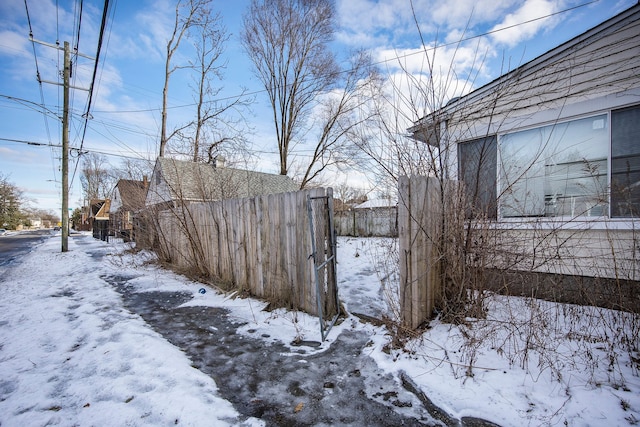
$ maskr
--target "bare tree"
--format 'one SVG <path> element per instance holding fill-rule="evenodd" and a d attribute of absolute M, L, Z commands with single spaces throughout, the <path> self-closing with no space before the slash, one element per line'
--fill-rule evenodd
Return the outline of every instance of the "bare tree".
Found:
<path fill-rule="evenodd" d="M 373 66 L 370 55 L 363 51 L 358 51 L 351 58 L 349 69 L 341 74 L 340 86 L 319 100 L 319 110 L 315 119 L 320 130 L 314 143 L 314 147 L 311 158 L 305 163 L 304 171 L 300 179 L 300 187 L 305 188 L 312 181 L 318 178 L 324 171 L 333 166 L 340 167 L 357 164 L 359 157 L 359 148 L 353 143 L 352 134 L 364 125 L 372 123 L 376 117 L 374 112 L 365 107 L 380 90 L 381 81 L 377 72 Z"/>
<path fill-rule="evenodd" d="M 111 169 L 112 178 L 116 181 L 120 179 L 124 179 L 142 181 L 144 177 L 150 178 L 153 170 L 153 164 L 147 160 L 139 160 L 126 158 L 121 161 L 119 165 Z"/>
<path fill-rule="evenodd" d="M 31 209 L 26 209 L 27 215 L 31 218 L 38 218 L 43 221 L 42 226 L 49 226 L 57 224 L 60 220 L 60 215 L 54 211 L 35 208 Z"/>
<path fill-rule="evenodd" d="M 365 190 L 353 187 L 349 185 L 345 182 L 339 184 L 334 187 L 334 205 L 336 211 L 346 210 L 350 209 L 354 205 L 367 201 L 367 194 Z"/>
<path fill-rule="evenodd" d="M 114 185 L 114 178 L 110 172 L 110 168 L 106 158 L 104 155 L 93 153 L 83 154 L 82 167 L 82 174 L 80 178 L 85 197 L 89 200 L 96 199 L 107 199 Z"/>
<path fill-rule="evenodd" d="M 392 77 L 379 107 L 379 124 L 368 133 L 359 135 L 360 146 L 382 173 L 394 179 L 403 175 L 426 175 L 436 189 L 434 213 L 412 199 L 400 196 L 399 205 L 409 206 L 409 219 L 418 224 L 414 234 L 404 234 L 405 241 L 389 251 L 389 271 L 410 264 L 404 254 L 429 246 L 431 253 L 411 260 L 434 269 L 436 309 L 440 320 L 454 323 L 464 338 L 460 358 L 453 363 L 465 369 L 464 375 L 472 375 L 480 348 L 490 348 L 526 370 L 535 353 L 539 371 L 547 370 L 562 383 L 563 368 L 572 363 L 581 364 L 595 373 L 606 371 L 617 388 L 623 382 L 618 366 L 637 358 L 640 319 L 631 284 L 638 271 L 636 220 L 632 211 L 626 211 L 631 230 L 614 229 L 603 219 L 604 229 L 593 228 L 589 220 L 601 215 L 616 194 L 613 178 L 609 189 L 602 167 L 606 160 L 589 159 L 579 150 L 565 150 L 563 162 L 544 162 L 545 156 L 556 154 L 560 137 L 573 141 L 568 125 L 583 119 L 562 120 L 560 114 L 555 122 L 523 131 L 525 121 L 538 113 L 552 114 L 592 91 L 598 92 L 603 85 L 578 84 L 577 74 L 603 55 L 601 49 L 615 50 L 604 41 L 586 44 L 558 60 L 540 61 L 541 67 L 519 67 L 469 97 L 457 98 L 474 85 L 485 56 L 478 48 L 472 68 L 462 70 L 454 61 L 442 65 L 440 54 L 454 59 L 463 42 L 447 53 L 446 47 L 430 48 L 424 42 L 423 69 L 417 72 L 398 61 L 400 71 Z M 543 176 L 573 173 L 575 199 L 581 199 L 581 208 L 558 200 L 553 193 L 530 188 L 544 166 Z M 419 270 L 421 277 L 413 276 L 405 282 L 399 281 L 394 298 L 427 275 L 425 270 Z M 578 350 L 564 355 L 556 341 L 569 336 Z M 516 144 L 515 133 L 538 132 L 541 138 Z M 593 358 L 593 342 L 605 343 L 606 358 Z M 550 305 L 540 300 L 587 304 L 583 306 Z M 637 114 L 637 107 L 617 110 L 617 114 Z M 598 69 L 598 79 L 618 78 Z M 586 124 L 593 133 L 604 129 L 594 127 L 591 116 Z M 528 298 L 496 298 L 494 292 Z M 616 91 L 623 91 L 627 82 L 615 82 Z M 581 330 L 589 330 L 591 341 L 582 339 Z M 540 82 L 547 84 L 542 103 Z M 559 184 L 567 188 L 568 177 Z M 636 141 L 625 133 L 625 141 Z M 402 339 L 403 327 L 396 328 Z M 406 127 L 413 138 L 406 138 Z M 591 379 L 599 384 L 597 374 Z M 621 167 L 619 173 L 629 173 Z"/>
<path fill-rule="evenodd" d="M 176 129 L 169 135 L 167 133 L 167 105 L 169 82 L 172 75 L 178 69 L 185 68 L 185 66 L 175 65 L 172 63 L 173 57 L 180 45 L 181 41 L 193 24 L 199 11 L 207 8 L 211 0 L 186 0 L 183 4 L 182 0 L 179 0 L 176 5 L 175 12 L 175 18 L 173 30 L 166 46 L 165 78 L 163 90 L 161 133 L 159 152 L 160 157 L 164 156 L 168 141 L 187 126 L 183 126 Z"/>
<path fill-rule="evenodd" d="M 285 175 L 289 172 L 289 156 L 296 139 L 304 133 L 306 121 L 319 96 L 331 89 L 338 79 L 338 69 L 334 55 L 328 48 L 334 33 L 334 9 L 333 2 L 326 0 L 277 0 L 273 1 L 253 0 L 244 18 L 244 28 L 241 36 L 243 44 L 254 65 L 256 74 L 266 89 L 272 110 L 280 161 L 280 174 Z"/>
<path fill-rule="evenodd" d="M 197 14 L 197 23 L 193 28 L 194 45 L 198 61 L 192 63 L 192 67 L 198 72 L 195 89 L 197 110 L 193 140 L 193 161 L 198 162 L 200 155 L 200 149 L 204 131 L 204 127 L 207 122 L 219 116 L 232 105 L 217 108 L 215 104 L 207 102 L 207 98 L 213 98 L 220 92 L 220 88 L 212 87 L 211 80 L 214 76 L 222 80 L 222 72 L 225 65 L 218 62 L 224 50 L 224 44 L 228 39 L 228 35 L 221 23 L 220 14 L 213 14 L 211 10 L 203 8 Z M 224 140 L 211 141 L 211 146 L 216 146 Z"/>

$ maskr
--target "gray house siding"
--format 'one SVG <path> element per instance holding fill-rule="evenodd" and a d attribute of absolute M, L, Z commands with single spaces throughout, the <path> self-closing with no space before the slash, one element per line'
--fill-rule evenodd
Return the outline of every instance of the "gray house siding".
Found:
<path fill-rule="evenodd" d="M 640 45 L 640 3 L 531 61 L 420 120 L 409 130 L 414 138 L 440 147 L 445 160 L 447 178 L 463 181 L 470 197 L 491 221 L 489 227 L 504 253 L 519 254 L 517 263 L 494 256 L 493 261 L 498 268 L 507 265 L 519 270 L 620 279 L 640 280 L 640 143 Z M 480 152 L 484 150 L 484 162 L 471 160 L 470 153 Z M 487 167 L 477 174 L 464 168 Z M 473 183 L 472 176 L 485 177 Z M 479 144 L 483 141 L 497 141 L 492 144 Z M 472 195 L 483 195 L 474 201 Z"/>

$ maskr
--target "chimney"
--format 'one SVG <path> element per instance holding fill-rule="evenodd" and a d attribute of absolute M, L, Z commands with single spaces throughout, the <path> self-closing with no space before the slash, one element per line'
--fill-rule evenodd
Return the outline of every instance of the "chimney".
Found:
<path fill-rule="evenodd" d="M 149 184 L 147 175 L 143 175 L 143 187 L 145 190 L 147 189 Z"/>
<path fill-rule="evenodd" d="M 214 167 L 217 168 L 223 168 L 225 165 L 225 161 L 226 161 L 224 157 L 220 155 L 219 155 L 215 157 L 214 162 Z"/>

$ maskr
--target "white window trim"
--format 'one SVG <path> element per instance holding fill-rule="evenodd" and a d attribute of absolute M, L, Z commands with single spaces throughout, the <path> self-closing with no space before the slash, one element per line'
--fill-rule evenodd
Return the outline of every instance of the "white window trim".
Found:
<path fill-rule="evenodd" d="M 607 206 L 608 216 L 575 216 L 571 217 L 563 216 L 552 217 L 540 216 L 523 217 L 519 218 L 501 216 L 500 197 L 502 193 L 501 168 L 502 163 L 501 158 L 502 151 L 501 149 L 502 139 L 504 135 L 543 127 L 551 125 L 566 123 L 576 120 L 603 115 L 607 116 L 608 133 L 607 164 L 607 186 L 611 186 L 611 159 L 612 153 L 611 140 L 612 136 L 611 121 L 611 114 L 613 110 L 636 106 L 640 107 L 638 104 L 632 104 L 613 107 L 598 111 L 592 111 L 588 113 L 567 117 L 552 121 L 541 122 L 534 125 L 510 129 L 506 131 L 496 133 L 497 143 L 496 193 L 497 197 L 497 218 L 495 224 L 497 228 L 531 228 L 531 224 L 542 229 L 567 229 L 622 230 L 635 230 L 640 224 L 640 218 L 611 218 L 611 196 L 609 191 Z"/>
<path fill-rule="evenodd" d="M 529 229 L 534 227 L 545 230 L 570 229 L 585 230 L 585 229 L 602 230 L 637 230 L 640 226 L 640 219 L 628 218 L 587 217 L 586 217 L 532 217 L 528 218 L 506 218 L 498 219 L 492 226 L 493 228 L 516 229 Z"/>

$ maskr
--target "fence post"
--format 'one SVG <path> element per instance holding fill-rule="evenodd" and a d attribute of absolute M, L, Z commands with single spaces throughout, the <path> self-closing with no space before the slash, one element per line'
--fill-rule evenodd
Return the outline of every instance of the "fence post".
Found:
<path fill-rule="evenodd" d="M 331 189 L 318 189 L 265 195 L 254 198 L 230 199 L 207 202 L 196 202 L 157 213 L 152 231 L 159 236 L 160 243 L 158 251 L 163 254 L 166 260 L 183 268 L 193 268 L 193 261 L 198 261 L 206 274 L 239 291 L 249 290 L 251 294 L 267 299 L 277 305 L 302 310 L 316 315 L 318 304 L 313 260 L 309 258 L 309 244 L 314 237 L 322 262 L 334 255 L 335 233 L 332 212 L 333 194 Z M 335 265 L 330 264 L 321 277 L 322 300 L 323 308 L 328 315 L 338 313 L 338 308 Z M 318 212 L 317 236 L 310 236 L 307 197 L 310 193 L 325 207 Z"/>
<path fill-rule="evenodd" d="M 398 203 L 398 224 L 399 242 L 401 322 L 411 328 L 416 328 L 421 324 L 431 318 L 435 305 L 435 298 L 441 286 L 441 277 L 439 265 L 438 246 L 441 230 L 441 221 L 442 209 L 440 195 L 440 184 L 437 178 L 431 177 L 400 177 L 398 183 L 399 198 Z"/>

